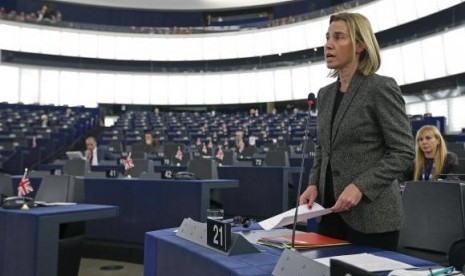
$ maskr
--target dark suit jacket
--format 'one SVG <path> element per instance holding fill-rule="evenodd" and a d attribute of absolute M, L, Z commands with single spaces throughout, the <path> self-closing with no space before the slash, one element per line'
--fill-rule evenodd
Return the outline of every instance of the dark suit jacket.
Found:
<path fill-rule="evenodd" d="M 326 172 L 329 162 L 332 170 L 334 194 L 336 200 L 348 184 L 353 183 L 364 193 L 360 203 L 348 212 L 339 213 L 345 222 L 353 229 L 365 233 L 377 233 L 398 230 L 402 227 L 403 219 L 399 187 L 392 182 L 411 164 L 414 157 L 414 143 L 408 119 L 405 112 L 405 104 L 400 90 L 394 79 L 377 75 L 365 76 L 356 72 L 349 87 L 341 102 L 333 123 L 332 129 L 330 129 L 331 121 L 335 99 L 339 88 L 338 82 L 333 83 L 321 89 L 318 95 L 318 125 L 317 129 L 318 143 L 309 182 L 318 186 L 320 201 L 323 201 L 326 181 Z"/>
<path fill-rule="evenodd" d="M 98 147 L 97 145 L 97 157 L 98 163 L 99 165 L 101 161 L 106 160 L 112 160 L 117 159 L 107 151 L 106 150 L 104 147 Z M 86 153 L 86 151 L 85 150 L 83 153 L 84 157 Z"/>

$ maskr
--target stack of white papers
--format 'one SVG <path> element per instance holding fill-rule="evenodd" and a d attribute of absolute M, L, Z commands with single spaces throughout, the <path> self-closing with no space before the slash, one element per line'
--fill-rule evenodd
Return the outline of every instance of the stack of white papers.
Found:
<path fill-rule="evenodd" d="M 288 225 L 293 223 L 295 214 L 295 208 L 292 209 L 285 212 L 270 218 L 259 222 L 259 224 L 263 229 L 268 230 Z M 309 219 L 319 217 L 328 214 L 332 212 L 330 209 L 326 209 L 320 205 L 315 202 L 310 210 L 306 205 L 300 205 L 298 208 L 298 213 L 297 220 L 298 222 L 305 221 Z"/>
<path fill-rule="evenodd" d="M 337 259 L 345 262 L 370 272 L 386 271 L 390 271 L 398 269 L 406 269 L 415 268 L 414 266 L 391 259 L 377 256 L 372 254 L 366 253 L 360 253 L 362 254 L 357 254 L 337 256 L 332 257 L 313 259 L 316 261 L 325 265 L 329 267 L 330 263 L 330 259 Z M 305 256 L 305 253 L 301 254 Z"/>
<path fill-rule="evenodd" d="M 76 203 L 74 202 L 51 202 L 39 201 L 35 201 L 35 204 L 39 206 L 61 206 L 76 205 Z"/>

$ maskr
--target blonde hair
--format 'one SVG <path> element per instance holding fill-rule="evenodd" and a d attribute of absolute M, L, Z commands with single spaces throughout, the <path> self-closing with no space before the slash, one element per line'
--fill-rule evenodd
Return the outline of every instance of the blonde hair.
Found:
<path fill-rule="evenodd" d="M 434 170 L 432 173 L 432 180 L 438 180 L 440 174 L 444 165 L 446 159 L 447 153 L 447 149 L 446 144 L 439 130 L 435 126 L 431 125 L 426 125 L 422 127 L 417 131 L 415 142 L 416 140 L 415 151 L 416 151 L 415 162 L 413 179 L 417 181 L 417 180 L 421 180 L 421 176 L 422 174 L 425 161 L 425 156 L 423 152 L 420 147 L 419 142 L 420 137 L 426 133 L 432 133 L 439 142 L 434 159 Z"/>
<path fill-rule="evenodd" d="M 380 67 L 381 63 L 381 59 L 379 45 L 371 27 L 369 20 L 364 16 L 358 13 L 350 13 L 344 12 L 330 16 L 330 24 L 335 21 L 343 21 L 347 24 L 353 48 L 353 59 L 356 55 L 356 47 L 357 43 L 361 43 L 364 47 L 364 49 L 360 55 L 358 69 L 365 76 L 374 74 Z M 331 70 L 329 76 L 334 77 L 338 77 L 338 70 Z"/>

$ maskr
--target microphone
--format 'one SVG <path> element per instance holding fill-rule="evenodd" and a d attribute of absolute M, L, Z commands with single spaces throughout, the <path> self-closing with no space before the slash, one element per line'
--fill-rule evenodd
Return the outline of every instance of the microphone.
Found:
<path fill-rule="evenodd" d="M 316 97 L 314 93 L 309 93 L 308 95 L 307 102 L 308 106 L 307 119 L 304 135 L 304 139 L 302 147 L 303 151 L 301 162 L 301 167 L 300 167 L 298 187 L 296 198 L 296 205 L 294 217 L 293 222 L 292 235 L 292 239 L 291 248 L 295 249 L 295 235 L 297 222 L 299 202 L 301 191 L 302 182 L 304 166 L 305 156 L 307 145 L 308 139 L 308 135 L 310 131 L 310 126 L 311 112 L 312 106 L 316 104 Z"/>
<path fill-rule="evenodd" d="M 307 103 L 309 107 L 309 111 L 310 110 L 312 106 L 316 104 L 316 97 L 314 93 L 309 93 L 307 100 Z"/>

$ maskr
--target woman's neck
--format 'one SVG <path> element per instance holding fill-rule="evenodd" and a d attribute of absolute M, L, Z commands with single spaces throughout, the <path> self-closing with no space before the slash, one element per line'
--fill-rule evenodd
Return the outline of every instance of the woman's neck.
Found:
<path fill-rule="evenodd" d="M 433 151 L 431 152 L 425 152 L 424 154 L 425 158 L 430 159 L 434 159 L 434 158 L 436 154 L 435 150 L 433 153 Z"/>
<path fill-rule="evenodd" d="M 351 68 L 340 70 L 339 72 L 340 90 L 342 92 L 347 92 L 348 89 L 353 76 L 355 74 L 357 66 L 353 68 Z"/>

